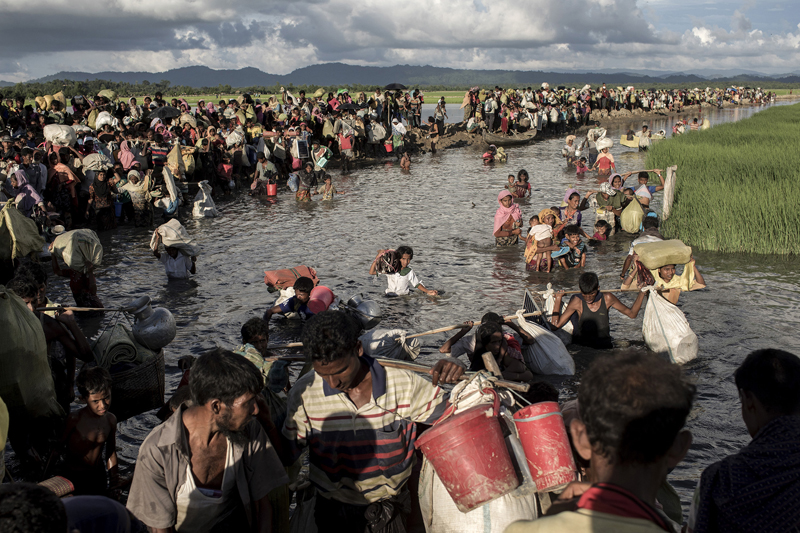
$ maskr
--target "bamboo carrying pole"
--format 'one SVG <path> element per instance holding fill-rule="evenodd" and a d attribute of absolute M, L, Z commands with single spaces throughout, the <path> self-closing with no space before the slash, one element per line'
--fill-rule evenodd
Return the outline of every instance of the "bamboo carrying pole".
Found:
<path fill-rule="evenodd" d="M 637 289 L 624 289 L 602 290 L 598 291 L 601 293 L 607 293 L 630 292 L 640 292 L 640 289 L 636 288 Z M 568 295 L 575 294 L 582 294 L 582 292 L 578 290 L 571 291 L 564 291 L 564 294 Z M 534 294 L 544 295 L 547 291 L 534 291 Z"/>
<path fill-rule="evenodd" d="M 399 369 L 428 374 L 433 367 L 411 362 L 380 358 L 375 358 L 382 366 Z M 498 386 L 521 392 L 528 392 L 530 385 L 527 383 L 521 383 L 504 380 L 498 380 L 495 382 Z M 306 362 L 305 357 L 299 356 L 284 356 L 286 357 L 266 358 L 267 361 Z M 461 376 L 460 381 L 464 381 L 473 376 L 477 372 L 466 372 Z"/>
<path fill-rule="evenodd" d="M 68 311 L 82 312 L 89 311 L 93 311 L 116 312 L 121 311 L 125 312 L 133 310 L 130 308 L 97 308 L 75 307 L 47 307 L 43 308 L 37 308 L 36 311 L 53 311 L 57 310 Z"/>

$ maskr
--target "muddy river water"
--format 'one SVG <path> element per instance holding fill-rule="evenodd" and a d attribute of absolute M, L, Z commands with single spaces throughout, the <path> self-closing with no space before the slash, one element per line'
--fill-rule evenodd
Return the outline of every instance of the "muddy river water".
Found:
<path fill-rule="evenodd" d="M 542 290 L 548 282 L 559 288 L 575 289 L 581 271 L 556 270 L 551 274 L 525 272 L 522 247 L 497 249 L 491 234 L 497 196 L 509 174 L 524 168 L 531 174 L 532 198 L 520 200 L 524 223 L 542 208 L 559 205 L 567 188 L 574 186 L 582 192 L 597 186 L 594 174 L 578 180 L 560 156 L 563 138 L 547 138 L 527 146 L 508 148 L 508 163 L 484 166 L 478 148 L 445 150 L 412 158 L 411 172 L 403 173 L 395 162 L 357 170 L 346 176 L 333 170 L 334 183 L 342 193 L 332 202 L 295 203 L 294 194 L 284 187 L 273 202 L 241 195 L 218 202 L 221 218 L 183 222 L 202 248 L 195 275 L 188 283 L 167 282 L 163 268 L 149 250 L 150 231 L 125 227 L 100 235 L 105 247 L 104 262 L 98 272 L 98 292 L 107 307 L 121 306 L 140 295 L 150 295 L 155 304 L 170 309 L 178 321 L 178 336 L 167 348 L 167 396 L 173 392 L 180 378 L 176 359 L 187 354 L 198 355 L 215 346 L 234 347 L 239 341 L 239 329 L 248 318 L 260 316 L 274 299 L 263 284 L 263 271 L 305 264 L 314 267 L 323 283 L 344 299 L 359 292 L 377 300 L 383 309 L 383 326 L 417 332 L 479 318 L 489 310 L 511 315 L 521 307 L 524 289 Z M 750 441 L 741 419 L 732 373 L 745 355 L 758 347 L 780 347 L 800 354 L 800 276 L 793 257 L 694 252 L 709 288 L 681 296 L 680 306 L 700 339 L 699 357 L 684 368 L 697 383 L 698 395 L 688 426 L 695 438 L 690 452 L 669 478 L 686 504 L 704 467 Z M 385 280 L 367 274 L 377 249 L 403 245 L 414 247 L 412 266 L 426 286 L 445 290 L 442 297 L 430 298 L 420 294 L 391 299 L 384 297 Z M 618 288 L 620 271 L 632 237 L 623 233 L 589 252 L 585 270 L 598 273 L 602 288 Z M 158 422 L 151 412 L 121 423 L 118 444 L 121 463 L 129 467 L 135 460 L 140 442 Z M 644 168 L 644 154 L 618 145 L 618 138 L 627 128 L 640 129 L 642 118 L 608 128 L 619 172 Z M 577 376 L 547 376 L 565 400 L 575 396 L 582 372 L 592 359 L 609 353 L 570 347 L 578 368 Z M 617 341 L 629 341 L 634 349 L 643 350 L 641 328 L 643 311 L 635 321 L 612 312 L 612 334 Z M 763 108 L 743 108 L 703 111 L 713 124 L 739 120 Z M 272 323 L 272 343 L 298 340 L 300 325 L 287 320 Z M 447 333 L 423 337 L 421 362 L 434 363 Z M 51 300 L 73 302 L 64 280 L 52 280 Z M 651 131 L 669 130 L 674 118 L 647 119 Z M 595 216 L 587 210 L 583 227 L 590 232 Z M 455 106 L 451 106 L 451 120 L 462 116 Z M 657 193 L 653 206 L 660 211 L 661 193 Z M 635 296 L 623 295 L 622 300 L 630 304 Z"/>

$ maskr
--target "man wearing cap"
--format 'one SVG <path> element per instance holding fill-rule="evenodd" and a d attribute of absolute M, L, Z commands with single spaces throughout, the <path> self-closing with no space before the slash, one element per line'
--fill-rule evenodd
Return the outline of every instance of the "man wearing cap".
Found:
<path fill-rule="evenodd" d="M 47 181 L 47 170 L 45 166 L 37 161 L 33 161 L 33 155 L 34 151 L 30 148 L 26 147 L 21 150 L 22 161 L 20 169 L 24 171 L 28 179 L 29 184 L 34 188 L 39 195 L 42 195 Z"/>
<path fill-rule="evenodd" d="M 9 134 L 4 134 L 1 141 L 2 145 L 2 154 L 0 155 L 0 159 L 4 160 L 8 160 L 12 159 L 16 156 L 16 152 L 13 146 L 13 140 Z"/>

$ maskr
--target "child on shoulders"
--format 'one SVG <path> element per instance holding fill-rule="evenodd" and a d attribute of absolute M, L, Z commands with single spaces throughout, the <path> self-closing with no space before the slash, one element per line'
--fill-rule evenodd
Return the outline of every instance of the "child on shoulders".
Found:
<path fill-rule="evenodd" d="M 579 227 L 575 225 L 568 225 L 564 230 L 564 237 L 561 242 L 562 250 L 553 254 L 563 268 L 568 269 L 581 267 L 585 267 L 586 257 L 586 245 L 581 240 L 580 235 L 581 231 Z"/>
<path fill-rule="evenodd" d="M 552 259 L 549 253 L 539 251 L 539 247 L 547 247 L 552 245 L 553 233 L 553 228 L 547 224 L 541 224 L 538 216 L 534 215 L 529 222 L 531 226 L 526 241 L 525 257 L 527 270 L 537 271 L 541 269 L 546 272 L 550 272 L 552 265 Z"/>
<path fill-rule="evenodd" d="M 434 296 L 438 295 L 438 291 L 431 289 L 427 289 L 413 271 L 408 265 L 413 257 L 413 251 L 411 247 L 405 246 L 399 246 L 395 252 L 396 256 L 396 264 L 391 265 L 390 272 L 385 272 L 387 277 L 388 287 L 385 292 L 390 295 L 406 295 L 412 292 L 414 288 L 418 289 L 429 296 Z M 370 267 L 370 275 L 377 275 L 379 269 L 378 265 L 380 258 L 389 250 L 379 250 Z"/>

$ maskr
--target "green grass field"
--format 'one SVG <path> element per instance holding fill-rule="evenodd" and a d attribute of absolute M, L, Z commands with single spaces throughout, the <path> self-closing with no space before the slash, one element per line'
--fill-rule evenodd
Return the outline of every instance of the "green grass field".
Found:
<path fill-rule="evenodd" d="M 675 199 L 670 217 L 662 225 L 663 234 L 704 250 L 769 254 L 800 254 L 800 153 L 797 149 L 797 137 L 800 132 L 800 104 L 770 108 L 741 121 L 718 125 L 708 130 L 689 133 L 655 144 L 648 153 L 645 168 L 666 168 L 672 165 L 678 165 Z"/>

